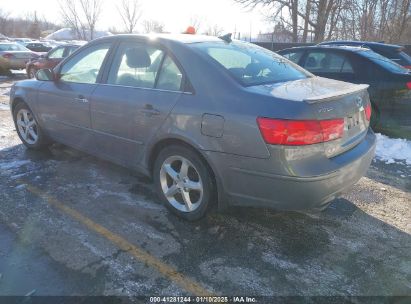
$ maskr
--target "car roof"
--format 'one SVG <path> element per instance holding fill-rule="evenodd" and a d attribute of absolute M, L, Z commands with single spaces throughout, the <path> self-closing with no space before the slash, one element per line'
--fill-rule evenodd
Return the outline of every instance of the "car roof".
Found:
<path fill-rule="evenodd" d="M 313 49 L 330 49 L 347 51 L 352 52 L 356 52 L 371 51 L 370 49 L 357 46 L 334 45 L 333 45 L 316 45 L 312 46 L 302 46 L 289 48 L 278 51 L 279 52 L 286 51 L 295 50 L 302 49 L 300 50 Z"/>
<path fill-rule="evenodd" d="M 97 41 L 110 40 L 120 38 L 134 37 L 139 38 L 162 41 L 171 41 L 178 42 L 186 44 L 194 43 L 207 42 L 219 42 L 223 41 L 219 38 L 214 36 L 201 35 L 179 34 L 121 34 L 100 38 L 92 41 Z"/>

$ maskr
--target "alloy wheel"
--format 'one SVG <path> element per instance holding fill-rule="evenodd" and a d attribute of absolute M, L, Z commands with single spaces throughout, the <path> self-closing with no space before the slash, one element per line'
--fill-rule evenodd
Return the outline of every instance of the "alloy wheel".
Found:
<path fill-rule="evenodd" d="M 34 117 L 32 113 L 28 110 L 23 108 L 18 111 L 16 118 L 16 122 L 19 134 L 26 143 L 33 145 L 37 143 L 38 139 L 38 127 Z"/>
<path fill-rule="evenodd" d="M 170 156 L 162 164 L 160 172 L 160 184 L 165 197 L 173 207 L 183 212 L 192 212 L 200 206 L 203 196 L 204 189 L 202 181 L 197 169 L 189 160 L 181 156 Z"/>

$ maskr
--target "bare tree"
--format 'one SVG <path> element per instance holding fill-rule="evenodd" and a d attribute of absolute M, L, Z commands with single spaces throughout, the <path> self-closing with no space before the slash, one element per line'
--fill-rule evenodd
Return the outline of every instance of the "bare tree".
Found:
<path fill-rule="evenodd" d="M 198 15 L 194 15 L 190 17 L 189 25 L 193 27 L 195 27 L 194 28 L 197 34 L 200 30 L 203 22 L 204 21 L 202 17 Z"/>
<path fill-rule="evenodd" d="M 103 0 L 80 0 L 80 2 L 84 15 L 88 29 L 90 33 L 90 40 L 93 40 L 94 38 L 95 27 L 98 20 L 101 14 L 102 10 L 102 6 Z"/>
<path fill-rule="evenodd" d="M 140 1 L 138 0 L 121 0 L 121 4 L 117 7 L 117 9 L 122 19 L 126 32 L 131 33 L 133 33 L 136 27 L 138 21 L 141 17 L 142 14 Z"/>
<path fill-rule="evenodd" d="M 101 14 L 102 10 L 102 6 L 103 0 L 61 0 L 59 1 L 61 15 L 64 23 L 72 29 L 75 33 L 78 39 L 85 40 L 93 40 L 95 32 L 96 25 Z"/>
<path fill-rule="evenodd" d="M 154 20 L 144 20 L 143 23 L 144 32 L 147 33 L 163 33 L 164 31 L 164 24 L 158 21 Z"/>
<path fill-rule="evenodd" d="M 206 35 L 213 36 L 219 36 L 223 33 L 224 29 L 217 24 L 213 24 L 215 25 L 209 25 L 206 30 L 204 34 Z"/>

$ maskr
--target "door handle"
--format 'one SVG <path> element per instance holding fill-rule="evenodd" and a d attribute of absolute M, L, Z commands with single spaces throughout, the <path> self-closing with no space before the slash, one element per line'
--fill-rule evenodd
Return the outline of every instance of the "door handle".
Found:
<path fill-rule="evenodd" d="M 84 96 L 80 95 L 78 97 L 74 99 L 76 102 L 87 103 L 88 103 L 88 101 Z"/>
<path fill-rule="evenodd" d="M 160 111 L 156 109 L 150 104 L 146 104 L 142 110 L 140 110 L 140 112 L 147 116 L 152 117 L 150 116 L 160 115 L 161 113 Z"/>

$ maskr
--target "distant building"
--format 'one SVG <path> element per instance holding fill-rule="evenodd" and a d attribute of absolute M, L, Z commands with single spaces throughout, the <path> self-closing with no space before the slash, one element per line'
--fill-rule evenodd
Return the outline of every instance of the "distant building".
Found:
<path fill-rule="evenodd" d="M 80 40 L 82 39 L 73 29 L 69 28 L 63 28 L 45 37 L 44 39 L 49 40 Z M 93 39 L 109 36 L 113 35 L 113 34 L 107 31 L 95 31 L 93 37 Z M 90 33 L 90 31 L 86 30 L 85 29 L 84 33 L 86 37 L 86 40 L 91 40 Z"/>
<path fill-rule="evenodd" d="M 280 23 L 279 23 L 274 27 L 274 31 L 270 33 L 259 33 L 257 37 L 253 39 L 253 41 L 258 42 L 267 42 L 286 43 L 290 43 L 293 41 L 292 32 L 288 30 Z"/>

